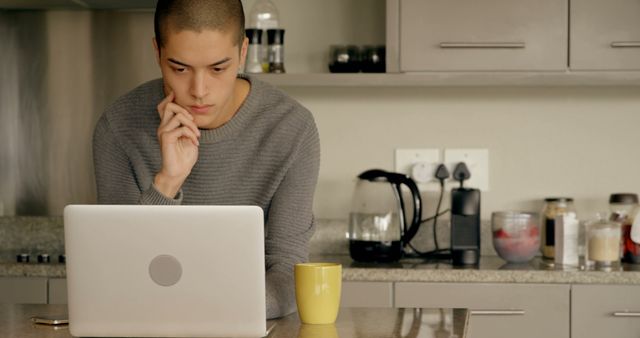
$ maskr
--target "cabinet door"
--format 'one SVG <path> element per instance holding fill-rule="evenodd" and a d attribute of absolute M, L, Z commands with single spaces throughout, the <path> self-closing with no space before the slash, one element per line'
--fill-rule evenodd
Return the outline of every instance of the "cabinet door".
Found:
<path fill-rule="evenodd" d="M 27 304 L 46 304 L 47 300 L 47 278 L 13 277 L 5 277 L 0 279 L 0 303 Z"/>
<path fill-rule="evenodd" d="M 640 70 L 640 0 L 571 0 L 571 10 L 570 69 L 575 70 Z"/>
<path fill-rule="evenodd" d="M 433 71 L 471 71 L 560 70 L 564 71 L 567 67 L 568 33 L 568 1 L 548 0 L 400 0 L 400 70 L 404 72 Z"/>
<path fill-rule="evenodd" d="M 604 337 L 627 338 L 636 338 L 640 336 L 640 286 L 634 285 L 573 285 L 572 290 L 571 321 L 573 338 L 599 338 Z"/>
<path fill-rule="evenodd" d="M 468 335 L 469 338 L 537 338 L 541 337 L 570 338 L 570 285 L 528 284 L 437 283 L 396 283 L 395 290 L 395 307 L 422 307 L 469 308 L 471 312 Z"/>
<path fill-rule="evenodd" d="M 48 304 L 67 304 L 67 290 L 66 279 L 58 278 L 54 279 L 49 279 L 48 288 Z"/>
<path fill-rule="evenodd" d="M 343 282 L 342 286 L 341 307 L 363 307 L 386 308 L 391 308 L 393 305 L 392 297 L 393 289 L 393 284 L 390 282 Z"/>

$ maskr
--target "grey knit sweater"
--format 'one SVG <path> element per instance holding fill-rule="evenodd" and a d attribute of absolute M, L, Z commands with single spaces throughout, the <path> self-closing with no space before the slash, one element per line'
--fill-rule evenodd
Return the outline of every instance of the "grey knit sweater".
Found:
<path fill-rule="evenodd" d="M 164 97 L 161 78 L 145 83 L 120 98 L 107 108 L 97 124 L 94 132 L 93 149 L 98 198 L 100 204 L 229 205 L 258 205 L 264 210 L 265 220 L 266 311 L 268 318 L 279 317 L 296 311 L 293 265 L 308 260 L 308 242 L 314 231 L 312 204 L 318 174 L 320 153 L 318 133 L 311 113 L 292 99 L 268 84 L 243 75 L 251 84 L 251 89 L 245 101 L 231 120 L 219 128 L 201 131 L 199 158 L 175 199 L 167 198 L 154 188 L 153 179 L 161 168 L 161 152 L 156 134 L 160 121 L 156 107 Z"/>

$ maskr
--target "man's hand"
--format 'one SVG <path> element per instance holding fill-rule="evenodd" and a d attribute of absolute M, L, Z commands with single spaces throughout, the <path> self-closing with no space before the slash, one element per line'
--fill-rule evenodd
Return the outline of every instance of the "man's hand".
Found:
<path fill-rule="evenodd" d="M 193 117 L 187 110 L 173 102 L 174 98 L 172 91 L 157 107 L 161 122 L 157 130 L 157 136 L 161 147 L 162 165 L 160 172 L 156 174 L 154 181 L 156 188 L 167 197 L 174 198 L 190 173 L 198 158 L 198 152 L 200 132 L 194 121 Z"/>

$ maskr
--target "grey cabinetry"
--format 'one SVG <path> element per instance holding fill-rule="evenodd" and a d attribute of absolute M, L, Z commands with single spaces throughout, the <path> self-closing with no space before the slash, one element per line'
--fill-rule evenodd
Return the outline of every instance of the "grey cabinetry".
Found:
<path fill-rule="evenodd" d="M 395 307 L 440 307 L 469 308 L 471 311 L 468 338 L 536 338 L 543 337 L 570 338 L 570 286 L 554 284 L 501 284 L 461 283 L 395 283 Z"/>
<path fill-rule="evenodd" d="M 640 1 L 636 0 L 571 0 L 571 10 L 570 69 L 575 70 L 640 70 Z"/>
<path fill-rule="evenodd" d="M 60 278 L 49 279 L 48 288 L 48 304 L 67 304 L 67 292 L 66 279 Z"/>
<path fill-rule="evenodd" d="M 393 305 L 393 283 L 389 282 L 349 282 L 345 281 L 342 285 L 341 307 L 376 307 L 391 308 Z"/>
<path fill-rule="evenodd" d="M 47 278 L 14 277 L 4 277 L 0 279 L 0 303 L 11 303 L 34 304 L 47 304 Z"/>
<path fill-rule="evenodd" d="M 573 285 L 572 290 L 571 321 L 573 338 L 600 338 L 604 337 L 627 338 L 640 338 L 640 286 L 634 285 Z"/>
<path fill-rule="evenodd" d="M 390 13 L 399 12 L 399 63 L 401 72 L 444 71 L 562 71 L 567 69 L 568 37 L 568 1 L 548 0 L 392 0 L 389 6 Z M 392 3 L 399 1 L 398 7 L 394 10 Z"/>

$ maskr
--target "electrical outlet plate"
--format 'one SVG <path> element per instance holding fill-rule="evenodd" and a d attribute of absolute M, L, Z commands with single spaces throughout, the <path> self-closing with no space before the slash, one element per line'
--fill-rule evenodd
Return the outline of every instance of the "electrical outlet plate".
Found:
<path fill-rule="evenodd" d="M 437 181 L 434 176 L 438 165 L 440 162 L 440 149 L 396 149 L 395 154 L 395 170 L 396 172 L 405 174 L 413 178 L 416 182 L 420 190 L 438 190 Z"/>
<path fill-rule="evenodd" d="M 482 191 L 489 191 L 489 154 L 488 149 L 445 149 L 444 154 L 444 162 L 452 176 L 456 165 L 461 162 L 465 162 L 471 174 L 471 178 L 463 183 L 465 187 L 478 189 Z M 446 181 L 447 189 L 458 187 L 459 183 L 450 178 Z"/>

